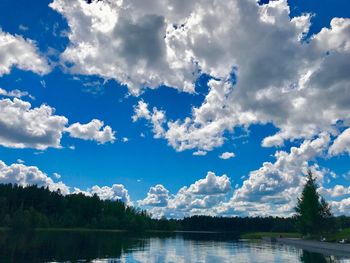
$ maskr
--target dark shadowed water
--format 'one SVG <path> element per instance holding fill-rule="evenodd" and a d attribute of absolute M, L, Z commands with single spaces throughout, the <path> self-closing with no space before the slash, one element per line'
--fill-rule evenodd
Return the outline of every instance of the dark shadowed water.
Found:
<path fill-rule="evenodd" d="M 28 263 L 49 262 L 172 262 L 176 263 L 189 262 L 207 262 L 211 263 L 232 262 L 250 262 L 254 263 L 279 262 L 350 262 L 349 259 L 307 252 L 295 247 L 258 241 L 249 241 L 239 240 L 233 235 L 202 233 L 194 233 L 133 235 L 125 233 L 97 232 L 46 231 L 23 233 L 17 233 L 2 231 L 0 235 L 0 262 L 24 262 Z"/>

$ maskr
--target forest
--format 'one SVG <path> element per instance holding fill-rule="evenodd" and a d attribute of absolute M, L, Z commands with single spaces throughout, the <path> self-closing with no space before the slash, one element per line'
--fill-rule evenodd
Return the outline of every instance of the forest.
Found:
<path fill-rule="evenodd" d="M 129 206 L 120 201 L 102 200 L 96 195 L 92 196 L 87 196 L 81 193 L 65 195 L 61 194 L 60 191 L 53 192 L 47 188 L 34 186 L 36 185 L 24 187 L 14 184 L 0 184 L 0 227 L 8 227 L 17 230 L 36 228 L 77 228 L 100 229 L 110 229 L 136 231 L 156 230 L 161 231 L 171 231 L 175 230 L 190 231 L 213 231 L 239 233 L 246 232 L 296 232 L 296 219 L 293 217 L 286 218 L 278 217 L 226 217 L 194 216 L 181 219 L 153 219 L 147 211 Z M 346 217 L 336 217 L 337 227 L 342 228 L 350 227 L 350 218 Z"/>

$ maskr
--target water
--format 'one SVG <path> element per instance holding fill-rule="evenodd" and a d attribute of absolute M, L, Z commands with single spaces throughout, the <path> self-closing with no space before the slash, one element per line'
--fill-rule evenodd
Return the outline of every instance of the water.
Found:
<path fill-rule="evenodd" d="M 295 247 L 258 241 L 238 240 L 236 236 L 231 235 L 215 234 L 184 233 L 180 234 L 134 235 L 123 233 L 99 232 L 46 231 L 26 233 L 21 234 L 3 231 L 0 235 L 0 262 L 24 262 L 28 263 L 49 262 L 130 262 L 172 262 L 176 263 L 189 262 L 201 262 L 218 263 L 233 262 L 237 263 L 296 262 L 318 263 L 327 262 L 350 262 L 349 259 L 307 252 Z"/>

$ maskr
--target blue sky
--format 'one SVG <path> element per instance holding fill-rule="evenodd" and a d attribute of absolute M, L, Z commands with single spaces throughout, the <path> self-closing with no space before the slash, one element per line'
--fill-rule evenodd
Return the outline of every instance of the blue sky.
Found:
<path fill-rule="evenodd" d="M 87 194 L 96 193 L 104 198 L 121 199 L 151 210 L 153 214 L 177 217 L 194 214 L 242 215 L 270 214 L 290 215 L 295 191 L 300 191 L 305 171 L 310 168 L 318 177 L 322 192 L 332 204 L 337 214 L 346 213 L 350 202 L 349 160 L 350 146 L 349 132 L 350 88 L 346 58 L 350 58 L 350 3 L 345 0 L 260 2 L 260 6 L 252 1 L 228 1 L 229 8 L 217 3 L 215 13 L 209 12 L 214 1 L 189 2 L 181 4 L 170 1 L 154 1 L 149 8 L 133 1 L 126 1 L 121 5 L 103 1 L 88 4 L 81 0 L 34 1 L 35 2 L 2 0 L 0 4 L 0 48 L 0 63 L 0 89 L 1 110 L 0 125 L 0 160 L 4 162 L 0 177 L 5 182 L 14 182 L 26 185 L 34 182 L 55 188 L 60 181 L 71 191 L 82 191 Z M 49 114 L 53 119 L 47 122 L 35 111 L 43 105 L 55 110 Z M 30 103 L 30 107 L 19 111 L 17 117 L 11 111 L 19 101 Z M 104 124 L 89 132 L 86 127 L 94 118 Z M 63 116 L 66 120 L 65 124 L 56 126 L 56 116 Z M 16 95 L 10 94 L 15 89 L 28 94 Z M 276 151 L 284 153 L 290 157 L 275 156 Z M 296 24 L 294 17 L 305 17 Z M 305 33 L 298 41 L 298 30 Z M 58 139 L 50 132 L 51 128 L 57 132 Z M 294 156 L 292 147 L 301 153 Z M 231 158 L 218 158 L 224 153 Z M 296 108 L 288 109 L 291 101 Z M 15 126 L 10 118 L 18 120 Z M 140 103 L 147 107 L 140 110 Z M 38 118 L 27 117 L 37 114 Z"/>

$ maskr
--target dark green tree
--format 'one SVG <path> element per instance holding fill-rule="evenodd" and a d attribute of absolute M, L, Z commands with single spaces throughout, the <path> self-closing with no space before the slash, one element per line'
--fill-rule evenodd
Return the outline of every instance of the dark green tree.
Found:
<path fill-rule="evenodd" d="M 305 185 L 300 198 L 298 198 L 297 206 L 294 208 L 297 213 L 297 228 L 301 234 L 315 236 L 329 231 L 331 226 L 330 222 L 332 215 L 330 207 L 326 201 L 318 194 L 317 190 L 318 186 L 315 178 L 310 170 L 308 172 L 306 184 Z"/>

